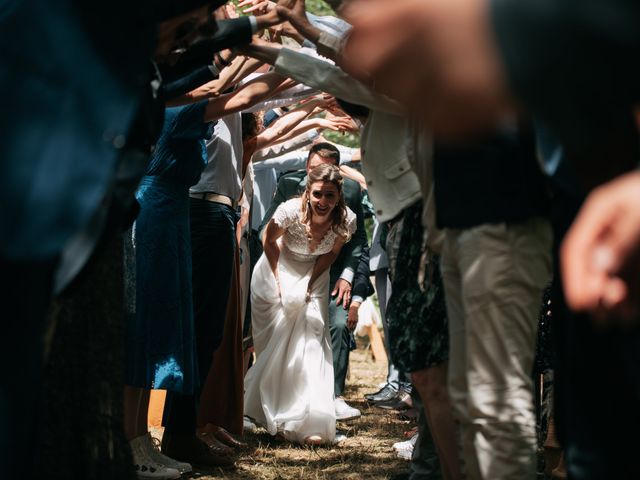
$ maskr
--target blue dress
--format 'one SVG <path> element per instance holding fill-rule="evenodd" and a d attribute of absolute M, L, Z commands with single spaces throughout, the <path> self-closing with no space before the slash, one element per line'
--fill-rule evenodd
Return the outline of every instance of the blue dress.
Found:
<path fill-rule="evenodd" d="M 140 387 L 171 390 L 180 393 L 192 393 L 198 378 L 195 346 L 192 295 L 192 266 L 189 219 L 189 187 L 197 182 L 206 163 L 205 139 L 210 137 L 213 125 L 203 121 L 207 101 L 191 105 L 166 109 L 163 129 L 152 158 L 136 195 L 141 208 L 134 228 L 136 287 L 136 311 L 128 323 L 127 336 L 127 361 L 126 384 Z"/>

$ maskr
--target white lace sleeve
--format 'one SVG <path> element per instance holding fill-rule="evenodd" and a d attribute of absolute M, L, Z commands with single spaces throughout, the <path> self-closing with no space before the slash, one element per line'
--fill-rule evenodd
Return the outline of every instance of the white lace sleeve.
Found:
<path fill-rule="evenodd" d="M 353 235 L 357 229 L 357 216 L 352 210 L 347 207 L 347 217 L 346 222 L 347 224 L 347 228 L 351 236 L 352 235 Z"/>
<path fill-rule="evenodd" d="M 279 205 L 272 218 L 273 220 L 280 228 L 287 229 L 291 226 L 294 221 L 298 219 L 300 208 L 300 198 L 293 198 Z"/>

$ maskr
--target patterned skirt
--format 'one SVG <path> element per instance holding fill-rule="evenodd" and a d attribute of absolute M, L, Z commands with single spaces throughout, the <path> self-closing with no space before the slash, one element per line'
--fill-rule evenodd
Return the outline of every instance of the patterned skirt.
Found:
<path fill-rule="evenodd" d="M 418 202 L 404 210 L 400 243 L 392 283 L 392 294 L 389 301 L 386 314 L 389 327 L 389 344 L 393 363 L 402 371 L 411 372 L 435 366 L 448 359 L 449 339 L 444 291 L 439 266 L 440 261 L 438 255 L 428 254 L 424 260 L 422 253 L 423 228 L 421 223 L 422 213 L 422 202 Z M 419 282 L 419 274 L 422 260 L 427 262 L 425 278 L 422 287 Z"/>

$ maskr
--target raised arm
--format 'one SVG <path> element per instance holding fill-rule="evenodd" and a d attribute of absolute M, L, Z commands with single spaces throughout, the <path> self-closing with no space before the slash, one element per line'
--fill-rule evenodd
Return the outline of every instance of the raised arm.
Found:
<path fill-rule="evenodd" d="M 291 82 L 287 78 L 275 73 L 267 73 L 249 82 L 241 88 L 234 92 L 210 99 L 205 112 L 205 121 L 211 121 L 232 113 L 238 112 L 273 95 L 282 85 Z"/>
<path fill-rule="evenodd" d="M 262 64 L 259 60 L 243 56 L 240 56 L 233 59 L 230 65 L 222 70 L 218 78 L 203 84 L 181 96 L 167 102 L 167 106 L 177 106 L 200 101 L 209 98 L 218 96 L 224 91 L 240 82 L 241 80 L 254 71 Z"/>
<path fill-rule="evenodd" d="M 306 132 L 313 129 L 322 130 L 326 129 L 341 132 L 355 131 L 352 128 L 352 123 L 349 119 L 339 117 L 325 118 L 315 117 L 304 120 L 287 133 L 278 139 L 274 144 L 281 142 L 285 142 Z"/>
<path fill-rule="evenodd" d="M 342 175 L 355 181 L 359 183 L 360 187 L 364 190 L 368 189 L 367 188 L 366 180 L 363 174 L 357 170 L 353 168 L 346 165 L 340 165 L 340 171 Z"/>
<path fill-rule="evenodd" d="M 256 151 L 270 146 L 276 143 L 281 138 L 299 124 L 313 112 L 315 108 L 323 105 L 323 99 L 315 98 L 280 117 L 261 133 L 257 135 Z"/>
<path fill-rule="evenodd" d="M 281 139 L 282 143 L 279 143 L 255 153 L 253 160 L 254 164 L 257 162 L 261 162 L 278 157 L 285 154 L 302 148 L 310 144 L 318 138 L 319 134 L 317 130 L 312 130 L 305 134 L 301 134 L 295 135 L 291 132 Z"/>
<path fill-rule="evenodd" d="M 274 64 L 277 72 L 294 79 L 299 82 L 355 104 L 365 106 L 373 110 L 383 111 L 387 113 L 401 115 L 404 111 L 397 102 L 375 91 L 346 73 L 340 68 L 326 61 L 286 48 L 278 49 L 268 46 L 250 44 L 242 47 L 243 54 L 256 58 L 266 63 Z"/>
<path fill-rule="evenodd" d="M 329 100 L 321 97 L 316 97 L 302 104 L 276 120 L 273 124 L 258 135 L 256 149 L 259 150 L 293 137 L 313 128 L 319 123 L 316 118 L 311 122 L 307 122 L 302 129 L 298 128 L 303 120 L 313 113 L 316 108 L 322 108 L 328 106 Z"/>
<path fill-rule="evenodd" d="M 311 23 L 308 18 L 306 12 L 305 0 L 298 0 L 290 7 L 283 5 L 277 5 L 275 8 L 280 17 L 280 18 L 288 20 L 295 29 L 305 38 L 317 46 L 318 46 L 323 31 Z M 330 59 L 335 60 L 337 55 L 334 51 L 328 49 L 320 53 Z"/>

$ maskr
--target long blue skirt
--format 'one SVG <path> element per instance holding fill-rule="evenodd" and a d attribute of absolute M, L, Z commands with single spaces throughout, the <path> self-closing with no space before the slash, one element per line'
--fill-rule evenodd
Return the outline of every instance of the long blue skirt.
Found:
<path fill-rule="evenodd" d="M 144 177 L 137 194 L 141 209 L 133 230 L 133 237 L 135 249 L 135 313 L 130 316 L 127 329 L 127 365 L 125 382 L 130 385 L 147 388 L 164 389 L 186 394 L 193 392 L 198 377 L 195 346 L 192 295 L 192 266 L 189 218 L 189 201 L 188 188 L 157 177 Z"/>

